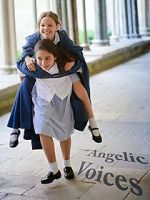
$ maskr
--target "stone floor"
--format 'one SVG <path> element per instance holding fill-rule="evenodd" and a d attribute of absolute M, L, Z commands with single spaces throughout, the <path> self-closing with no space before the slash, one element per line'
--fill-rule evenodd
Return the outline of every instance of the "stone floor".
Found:
<path fill-rule="evenodd" d="M 20 136 L 20 142 L 17 148 L 13 149 L 8 147 L 10 130 L 6 126 L 9 115 L 9 113 L 0 117 L 0 199 L 5 200 L 56 200 L 58 199 L 65 200 L 149 200 L 150 198 L 150 108 L 150 53 L 149 53 L 118 66 L 112 69 L 91 77 L 90 81 L 91 85 L 92 100 L 95 116 L 102 133 L 103 141 L 100 145 L 92 141 L 90 134 L 86 127 L 84 133 L 75 131 L 72 137 L 72 154 L 71 161 L 76 175 L 74 180 L 68 181 L 62 178 L 47 185 L 40 185 L 40 179 L 47 174 L 47 162 L 41 150 L 32 151 L 29 141 L 24 140 Z M 56 145 L 57 157 L 61 172 L 62 171 L 61 160 L 61 155 L 58 142 L 55 141 Z"/>

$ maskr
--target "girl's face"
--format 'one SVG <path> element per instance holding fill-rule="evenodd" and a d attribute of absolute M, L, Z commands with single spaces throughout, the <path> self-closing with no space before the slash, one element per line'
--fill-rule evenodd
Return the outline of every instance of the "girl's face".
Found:
<path fill-rule="evenodd" d="M 40 32 L 43 38 L 46 39 L 50 39 L 52 41 L 54 40 L 56 31 L 59 29 L 59 24 L 55 24 L 57 23 L 50 17 L 48 16 L 44 17 L 43 17 L 40 23 Z"/>
<path fill-rule="evenodd" d="M 48 52 L 49 51 L 44 50 L 40 50 L 38 51 L 37 51 L 36 55 L 36 59 L 38 64 L 42 69 L 47 71 L 48 70 L 52 68 L 54 64 L 56 59 L 53 54 Z"/>

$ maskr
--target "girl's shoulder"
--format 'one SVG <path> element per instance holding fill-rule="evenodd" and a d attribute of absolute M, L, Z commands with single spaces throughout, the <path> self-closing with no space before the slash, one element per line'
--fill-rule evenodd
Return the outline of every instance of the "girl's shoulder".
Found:
<path fill-rule="evenodd" d="M 59 35 L 60 39 L 60 42 L 62 40 L 63 41 L 65 39 L 69 39 L 67 32 L 64 30 L 60 30 L 58 31 L 57 31 Z"/>
<path fill-rule="evenodd" d="M 33 43 L 37 43 L 41 38 L 41 36 L 39 32 L 37 32 L 33 33 L 34 34 L 27 36 L 25 39 L 28 41 L 26 42 Z"/>

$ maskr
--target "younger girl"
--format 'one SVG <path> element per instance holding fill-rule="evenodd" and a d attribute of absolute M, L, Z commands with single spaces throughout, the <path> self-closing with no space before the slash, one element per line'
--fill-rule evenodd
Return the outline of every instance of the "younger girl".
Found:
<path fill-rule="evenodd" d="M 80 79 L 73 84 L 73 90 L 80 101 L 83 103 L 86 113 L 79 117 L 79 112 L 75 112 L 78 108 L 73 108 L 75 117 L 78 121 L 76 120 L 75 128 L 82 131 L 85 127 L 88 119 L 90 124 L 89 129 L 91 131 L 93 140 L 98 143 L 102 141 L 99 130 L 96 123 L 92 109 L 89 97 L 90 90 L 89 87 L 89 75 L 88 68 L 83 57 L 82 48 L 74 45 L 72 41 L 68 38 L 65 30 L 59 31 L 60 23 L 56 14 L 50 11 L 51 12 L 44 12 L 40 17 L 38 25 L 39 31 L 28 37 L 27 38 L 27 42 L 23 49 L 23 59 L 25 59 L 26 64 L 29 70 L 34 71 L 36 70 L 34 64 L 35 61 L 33 57 L 34 55 L 34 47 L 38 41 L 44 38 L 48 38 L 59 47 L 61 47 L 67 50 L 71 53 L 76 54 L 77 58 L 75 62 L 67 63 L 65 69 L 72 67 L 68 72 L 68 74 L 75 72 L 79 70 L 81 73 L 82 84 Z M 26 81 L 23 82 L 24 86 L 26 83 L 26 90 L 28 93 L 28 100 L 24 100 L 24 98 L 20 97 L 16 97 L 16 98 L 10 118 L 8 124 L 9 127 L 15 128 L 11 134 L 10 143 L 10 147 L 15 147 L 18 143 L 18 139 L 20 132 L 18 128 L 30 129 L 32 126 L 31 106 L 31 102 L 29 102 L 30 96 L 30 90 L 35 82 L 33 79 L 26 77 Z M 20 96 L 22 93 L 20 91 Z M 29 120 L 27 123 L 27 118 Z M 24 106 L 22 109 L 22 105 Z"/>
<path fill-rule="evenodd" d="M 50 183 L 57 179 L 61 178 L 61 173 L 58 168 L 56 160 L 53 138 L 55 138 L 60 141 L 60 145 L 63 157 L 64 169 L 64 175 L 66 179 L 73 179 L 74 175 L 73 171 L 70 165 L 70 156 L 71 140 L 70 136 L 74 131 L 74 122 L 73 113 L 70 101 L 70 97 L 72 92 L 72 83 L 80 79 L 78 77 L 75 73 L 73 75 L 56 78 L 41 79 L 37 78 L 34 86 L 32 92 L 32 98 L 34 105 L 34 110 L 33 121 L 36 134 L 39 134 L 40 136 L 41 143 L 49 164 L 49 170 L 48 175 L 41 180 L 41 183 L 44 184 Z M 56 45 L 48 39 L 42 39 L 36 44 L 35 48 L 36 60 L 38 65 L 47 73 L 51 74 L 59 73 L 63 73 L 63 66 L 59 65 L 63 62 L 59 58 Z M 34 72 L 30 72 L 27 74 L 32 76 Z"/>

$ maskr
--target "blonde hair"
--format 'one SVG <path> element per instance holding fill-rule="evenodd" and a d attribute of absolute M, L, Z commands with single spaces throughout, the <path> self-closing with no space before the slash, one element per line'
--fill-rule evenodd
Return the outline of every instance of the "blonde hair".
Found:
<path fill-rule="evenodd" d="M 47 11 L 45 12 L 44 12 L 40 15 L 37 25 L 38 30 L 40 27 L 41 20 L 45 17 L 49 17 L 53 19 L 55 22 L 57 26 L 58 24 L 61 25 L 61 22 L 59 18 L 58 19 L 58 15 L 51 11 Z"/>

